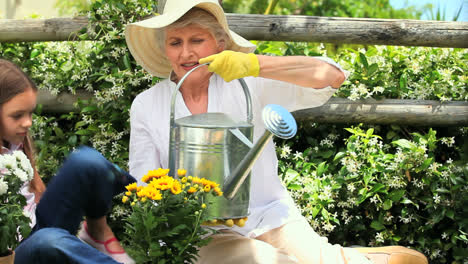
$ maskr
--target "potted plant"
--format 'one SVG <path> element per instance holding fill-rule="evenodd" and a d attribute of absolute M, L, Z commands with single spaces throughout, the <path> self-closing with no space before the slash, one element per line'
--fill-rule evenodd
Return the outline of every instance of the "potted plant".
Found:
<path fill-rule="evenodd" d="M 0 238 L 0 264 L 14 263 L 14 250 L 18 245 L 21 239 L 29 234 L 31 230 L 30 224 L 31 220 L 29 216 L 25 215 L 23 210 L 26 205 L 26 198 L 20 192 L 21 187 L 33 179 L 34 172 L 29 160 L 22 151 L 15 151 L 11 154 L 4 154 L 0 155 Z"/>
<path fill-rule="evenodd" d="M 128 217 L 124 218 L 124 245 L 127 252 L 134 258 L 137 263 L 193 263 L 196 259 L 199 248 L 209 242 L 208 235 L 211 231 L 205 227 L 200 226 L 209 219 L 205 212 L 209 204 L 205 204 L 206 195 L 220 196 L 223 194 L 218 184 L 203 178 L 189 176 L 185 177 L 186 170 L 178 170 L 178 179 L 168 176 L 169 169 L 150 170 L 142 179 L 146 186 L 139 186 L 135 183 L 126 186 L 127 191 L 121 200 L 129 211 Z"/>

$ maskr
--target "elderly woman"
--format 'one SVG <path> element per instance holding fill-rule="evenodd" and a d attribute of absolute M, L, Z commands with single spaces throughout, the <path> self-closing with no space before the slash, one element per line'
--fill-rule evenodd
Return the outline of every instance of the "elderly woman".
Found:
<path fill-rule="evenodd" d="M 283 106 L 290 111 L 319 106 L 325 103 L 346 78 L 346 72 L 330 59 L 318 57 L 297 56 L 273 57 L 252 54 L 256 46 L 229 30 L 225 15 L 217 0 L 167 0 L 162 15 L 128 25 L 126 29 L 126 40 L 131 53 L 139 64 L 151 74 L 165 79 L 136 97 L 131 108 L 130 173 L 140 178 L 149 170 L 160 167 L 168 167 L 170 101 L 177 84 L 186 73 L 201 63 L 211 63 L 195 70 L 183 81 L 175 102 L 175 118 L 209 112 L 222 112 L 240 120 L 245 119 L 246 109 L 243 91 L 238 81 L 231 81 L 240 78 L 244 78 L 252 96 L 254 132 L 254 141 L 260 137 L 264 128 L 261 118 L 261 110 L 266 104 L 275 103 Z M 329 244 L 326 238 L 320 237 L 309 225 L 282 184 L 277 173 L 277 159 L 273 142 L 270 141 L 252 170 L 249 217 L 244 227 L 221 227 L 208 245 L 200 249 L 198 263 L 367 263 L 379 259 L 381 263 L 428 263 L 423 254 L 401 247 L 393 247 L 372 249 L 364 248 L 360 251 L 371 251 L 364 254 L 355 249 Z"/>

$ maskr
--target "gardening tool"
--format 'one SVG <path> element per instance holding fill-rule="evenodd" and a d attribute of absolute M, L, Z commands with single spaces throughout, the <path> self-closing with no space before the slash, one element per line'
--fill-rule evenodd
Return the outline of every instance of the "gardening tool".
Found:
<path fill-rule="evenodd" d="M 253 133 L 251 96 L 247 85 L 243 79 L 238 79 L 243 89 L 246 100 L 247 114 L 246 121 L 236 122 L 224 113 L 204 113 L 185 117 L 175 120 L 174 113 L 177 92 L 188 75 L 206 63 L 198 66 L 186 73 L 177 85 L 171 99 L 169 162 L 169 170 L 175 172 L 179 169 L 185 169 L 189 175 L 205 178 L 218 183 L 224 192 L 224 197 L 209 197 L 208 215 L 214 219 L 234 219 L 248 216 L 250 185 L 250 171 L 269 140 L 275 135 L 285 139 L 293 137 L 297 130 L 297 125 L 292 115 L 280 105 L 268 105 L 263 109 L 262 117 L 267 129 L 254 146 L 252 142 Z"/>

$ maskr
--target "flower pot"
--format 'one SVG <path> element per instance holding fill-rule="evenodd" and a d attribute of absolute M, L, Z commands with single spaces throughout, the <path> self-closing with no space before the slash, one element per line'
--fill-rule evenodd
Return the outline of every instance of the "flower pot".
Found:
<path fill-rule="evenodd" d="M 11 254 L 7 256 L 0 257 L 0 264 L 14 264 L 14 259 L 15 255 L 14 251 L 11 251 Z"/>

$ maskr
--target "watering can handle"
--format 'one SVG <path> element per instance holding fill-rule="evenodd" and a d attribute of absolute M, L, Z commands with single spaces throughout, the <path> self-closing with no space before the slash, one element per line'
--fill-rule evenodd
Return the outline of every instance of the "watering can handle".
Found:
<path fill-rule="evenodd" d="M 189 74 L 193 73 L 192 72 L 200 67 L 210 64 L 208 63 L 203 63 L 205 64 L 201 64 L 187 72 L 180 80 L 177 85 L 175 90 L 172 95 L 171 102 L 170 124 L 172 128 L 174 126 L 175 118 L 174 119 L 175 113 L 175 104 L 177 93 L 179 90 L 182 84 Z M 244 79 L 240 78 L 241 79 L 238 79 L 243 89 L 246 98 L 247 114 L 247 119 L 246 119 L 248 123 L 252 123 L 252 105 L 250 92 Z"/>

